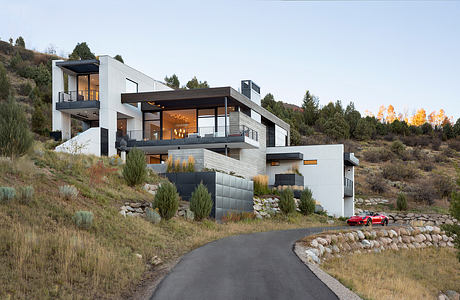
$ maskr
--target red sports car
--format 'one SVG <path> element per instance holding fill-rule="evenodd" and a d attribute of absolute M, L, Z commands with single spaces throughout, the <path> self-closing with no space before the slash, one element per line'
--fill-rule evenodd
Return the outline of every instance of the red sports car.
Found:
<path fill-rule="evenodd" d="M 366 211 L 354 216 L 353 216 L 347 220 L 347 224 L 352 226 L 355 225 L 363 225 L 368 226 L 372 224 L 379 224 L 383 226 L 389 225 L 388 224 L 388 217 L 382 214 Z"/>

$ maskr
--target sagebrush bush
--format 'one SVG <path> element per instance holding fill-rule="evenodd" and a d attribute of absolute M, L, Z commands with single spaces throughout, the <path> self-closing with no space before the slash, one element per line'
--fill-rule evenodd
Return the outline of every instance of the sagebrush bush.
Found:
<path fill-rule="evenodd" d="M 16 190 L 14 188 L 10 187 L 0 187 L 0 201 L 4 202 L 9 201 L 10 201 L 15 198 L 16 194 Z"/>
<path fill-rule="evenodd" d="M 261 195 L 265 195 L 270 193 L 270 191 L 268 188 L 268 176 L 266 175 L 260 175 L 260 174 L 253 177 L 254 187 L 254 195 L 261 196 Z"/>
<path fill-rule="evenodd" d="M 441 142 L 441 140 L 437 138 L 434 138 L 431 143 L 432 147 L 433 150 L 438 151 L 440 150 Z"/>
<path fill-rule="evenodd" d="M 18 190 L 18 198 L 19 198 L 21 202 L 26 203 L 26 204 L 31 202 L 33 200 L 34 192 L 34 188 L 31 186 L 21 186 Z"/>
<path fill-rule="evenodd" d="M 407 163 L 399 163 L 395 162 L 393 163 L 389 163 L 383 166 L 382 170 L 382 174 L 384 178 L 394 181 L 401 181 L 416 178 L 417 176 L 417 172 L 416 170 L 411 164 Z"/>
<path fill-rule="evenodd" d="M 79 193 L 76 187 L 72 185 L 64 185 L 59 187 L 59 190 L 61 197 L 67 200 L 69 200 L 76 199 Z"/>
<path fill-rule="evenodd" d="M 300 198 L 299 204 L 299 208 L 302 214 L 307 215 L 313 214 L 315 210 L 316 203 L 312 196 L 312 192 L 309 188 L 305 188 L 302 192 Z"/>
<path fill-rule="evenodd" d="M 404 154 L 405 150 L 405 146 L 401 141 L 397 140 L 398 141 L 394 141 L 391 146 L 391 151 L 400 156 Z"/>
<path fill-rule="evenodd" d="M 407 200 L 405 194 L 401 193 L 398 196 L 396 203 L 397 209 L 400 211 L 407 210 Z"/>
<path fill-rule="evenodd" d="M 394 156 L 394 154 L 390 151 L 384 148 L 379 148 L 377 149 L 372 149 L 368 150 L 363 153 L 364 159 L 366 161 L 375 163 L 385 161 L 391 160 Z"/>
<path fill-rule="evenodd" d="M 78 211 L 74 214 L 73 219 L 74 223 L 78 228 L 83 229 L 88 229 L 92 227 L 93 223 L 93 219 L 94 217 L 92 212 L 88 211 Z"/>
<path fill-rule="evenodd" d="M 380 174 L 378 175 L 374 174 L 370 174 L 370 175 L 366 177 L 366 180 L 369 185 L 370 189 L 374 192 L 381 194 L 384 193 L 387 188 L 385 181 Z"/>
<path fill-rule="evenodd" d="M 431 172 L 433 170 L 434 166 L 432 162 L 427 159 L 422 159 L 424 160 L 420 160 L 419 164 L 419 168 L 424 171 L 429 172 Z"/>
<path fill-rule="evenodd" d="M 436 198 L 436 190 L 433 186 L 431 181 L 425 180 L 418 183 L 414 186 L 411 186 L 407 188 L 406 189 L 411 197 L 417 202 L 421 203 L 425 203 L 429 205 L 433 205 Z"/>
<path fill-rule="evenodd" d="M 163 183 L 158 189 L 153 203 L 153 207 L 158 209 L 159 214 L 163 219 L 168 220 L 172 218 L 175 214 L 179 206 L 179 196 L 176 188 L 174 184 L 167 182 L 169 183 Z"/>
<path fill-rule="evenodd" d="M 213 204 L 211 197 L 211 195 L 208 191 L 207 187 L 201 182 L 195 189 L 191 196 L 190 201 L 190 209 L 194 214 L 196 220 L 200 221 L 203 219 L 208 217 L 211 212 Z"/>
<path fill-rule="evenodd" d="M 460 152 L 460 139 L 457 138 L 457 140 L 450 140 L 448 144 L 450 148 L 458 152 Z"/>
<path fill-rule="evenodd" d="M 294 213 L 296 209 L 296 205 L 295 205 L 293 192 L 292 190 L 288 188 L 289 189 L 284 189 L 281 193 L 280 199 L 279 202 L 279 207 L 281 211 L 285 214 L 289 214 Z"/>
<path fill-rule="evenodd" d="M 156 224 L 160 223 L 161 219 L 161 217 L 157 211 L 150 208 L 147 208 L 146 210 L 146 214 L 145 216 L 148 221 L 152 223 Z"/>
<path fill-rule="evenodd" d="M 146 165 L 145 153 L 141 150 L 136 148 L 134 148 L 128 153 L 125 166 L 123 168 L 122 174 L 124 178 L 128 185 L 133 186 L 138 185 L 144 183 L 147 174 Z"/>
<path fill-rule="evenodd" d="M 440 197 L 441 198 L 445 197 L 449 197 L 453 191 L 454 191 L 455 187 L 453 180 L 448 176 L 443 174 L 438 174 L 440 175 L 434 175 L 432 181 L 433 179 L 433 184 L 436 189 L 437 190 Z"/>

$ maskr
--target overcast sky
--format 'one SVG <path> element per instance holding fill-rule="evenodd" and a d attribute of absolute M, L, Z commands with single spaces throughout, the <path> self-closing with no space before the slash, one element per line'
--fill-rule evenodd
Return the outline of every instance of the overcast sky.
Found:
<path fill-rule="evenodd" d="M 460 116 L 460 1 L 212 1 L 41 1 L 0 0 L 0 38 L 4 40 L 21 35 L 25 38 L 27 48 L 42 50 L 53 44 L 58 54 L 71 52 L 77 42 L 86 41 L 95 55 L 112 55 L 121 54 L 127 64 L 159 80 L 176 72 L 182 84 L 195 75 L 201 80 L 207 80 L 212 87 L 232 85 L 237 90 L 241 79 L 251 79 L 261 86 L 262 94 L 271 93 L 279 100 L 300 105 L 306 89 L 319 97 L 322 105 L 340 99 L 344 104 L 352 100 L 361 112 L 367 109 L 376 112 L 380 105 L 394 104 L 397 113 L 406 110 L 410 113 L 423 106 L 428 112 L 442 108 L 456 119 Z"/>

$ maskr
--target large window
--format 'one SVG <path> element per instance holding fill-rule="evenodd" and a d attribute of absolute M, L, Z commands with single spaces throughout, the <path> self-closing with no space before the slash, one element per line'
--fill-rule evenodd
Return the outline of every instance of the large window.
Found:
<path fill-rule="evenodd" d="M 99 100 L 99 74 L 92 74 L 88 75 L 78 75 L 77 78 L 77 100 L 81 101 L 84 100 Z"/>
<path fill-rule="evenodd" d="M 199 109 L 198 112 L 198 127 L 200 136 L 213 136 L 215 131 L 216 122 L 215 109 L 213 108 L 211 109 Z"/>
<path fill-rule="evenodd" d="M 145 112 L 144 115 L 144 131 L 143 138 L 147 140 L 159 140 L 160 138 L 161 131 L 160 122 L 160 112 Z"/>
<path fill-rule="evenodd" d="M 287 140 L 287 131 L 284 129 L 275 124 L 275 146 L 287 146 L 286 142 Z"/>
<path fill-rule="evenodd" d="M 196 109 L 188 109 L 184 110 L 163 111 L 163 139 L 179 139 L 187 137 L 192 134 L 197 132 L 197 113 Z"/>

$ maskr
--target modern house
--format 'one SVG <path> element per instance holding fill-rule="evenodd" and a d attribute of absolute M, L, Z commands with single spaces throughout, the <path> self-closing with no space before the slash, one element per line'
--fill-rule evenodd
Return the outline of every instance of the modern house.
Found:
<path fill-rule="evenodd" d="M 352 153 L 344 153 L 343 145 L 290 146 L 290 125 L 261 107 L 260 87 L 250 80 L 242 80 L 240 91 L 227 87 L 186 90 L 175 90 L 108 56 L 102 56 L 94 60 L 64 61 L 53 61 L 53 129 L 65 142 L 56 148 L 57 151 L 111 156 L 134 147 L 144 150 L 148 165 L 159 173 L 166 173 L 166 160 L 170 156 L 175 160 L 187 160 L 190 155 L 195 158 L 195 170 L 217 170 L 251 180 L 253 176 L 260 174 L 269 175 L 269 185 L 286 185 L 276 181 L 277 174 L 283 174 L 296 163 L 302 175 L 303 185 L 312 189 L 314 196 L 328 212 L 337 216 L 350 216 L 354 212 L 353 167 L 359 163 Z M 81 121 L 82 133 L 72 134 L 72 119 Z"/>

